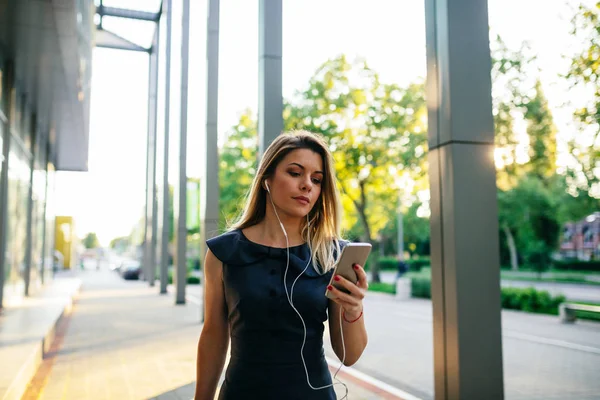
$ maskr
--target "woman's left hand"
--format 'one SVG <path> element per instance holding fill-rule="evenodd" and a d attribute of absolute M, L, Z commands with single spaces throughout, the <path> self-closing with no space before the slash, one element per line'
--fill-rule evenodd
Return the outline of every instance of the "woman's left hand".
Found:
<path fill-rule="evenodd" d="M 353 267 L 359 280 L 355 284 L 340 275 L 334 275 L 334 280 L 336 284 L 341 286 L 348 290 L 351 293 L 346 293 L 332 285 L 329 286 L 328 289 L 331 295 L 330 299 L 342 307 L 347 318 L 353 320 L 360 317 L 361 313 L 363 310 L 363 300 L 368 288 L 368 282 L 366 273 L 360 265 L 354 263 Z"/>

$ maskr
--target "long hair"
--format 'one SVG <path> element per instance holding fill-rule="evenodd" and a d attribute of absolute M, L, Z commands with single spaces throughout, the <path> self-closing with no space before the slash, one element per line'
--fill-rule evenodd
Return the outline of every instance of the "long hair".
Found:
<path fill-rule="evenodd" d="M 318 273 L 324 273 L 332 269 L 340 252 L 340 221 L 341 217 L 340 196 L 336 185 L 333 158 L 324 139 L 320 135 L 302 130 L 297 130 L 279 135 L 266 150 L 260 162 L 257 173 L 251 185 L 243 211 L 240 217 L 230 229 L 244 229 L 257 224 L 265 218 L 267 203 L 267 191 L 262 187 L 262 182 L 273 175 L 277 166 L 287 154 L 296 149 L 309 149 L 320 155 L 322 159 L 324 175 L 321 186 L 321 193 L 317 201 L 308 214 L 308 222 L 304 220 L 301 234 L 303 239 L 309 244 L 312 253 L 313 267 Z"/>

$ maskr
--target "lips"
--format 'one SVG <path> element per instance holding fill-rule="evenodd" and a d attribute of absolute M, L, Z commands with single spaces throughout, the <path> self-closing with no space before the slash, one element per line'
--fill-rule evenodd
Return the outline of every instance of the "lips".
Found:
<path fill-rule="evenodd" d="M 305 205 L 308 205 L 310 202 L 309 198 L 304 196 L 296 196 L 298 197 L 294 197 L 294 199 Z"/>

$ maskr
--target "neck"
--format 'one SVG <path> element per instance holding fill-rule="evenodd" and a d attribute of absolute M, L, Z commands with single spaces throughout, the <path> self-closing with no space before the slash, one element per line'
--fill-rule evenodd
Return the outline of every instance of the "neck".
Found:
<path fill-rule="evenodd" d="M 265 218 L 257 226 L 260 230 L 261 236 L 267 241 L 277 244 L 284 248 L 286 244 L 286 240 L 276 215 L 271 207 L 267 207 Z M 305 243 L 301 234 L 302 224 L 302 218 L 290 218 L 282 213 L 280 211 L 279 218 L 286 231 L 290 247 Z"/>

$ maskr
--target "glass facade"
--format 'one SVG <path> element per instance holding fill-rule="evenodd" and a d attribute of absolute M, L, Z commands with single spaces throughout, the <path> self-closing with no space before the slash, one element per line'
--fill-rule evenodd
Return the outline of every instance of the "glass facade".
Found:
<path fill-rule="evenodd" d="M 27 217 L 29 198 L 31 164 L 32 154 L 30 148 L 32 134 L 29 130 L 31 126 L 27 109 L 25 105 L 25 98 L 17 93 L 14 87 L 11 92 L 11 112 L 9 117 L 10 125 L 10 146 L 8 158 L 7 224 L 5 270 L 4 305 L 8 305 L 19 301 L 24 294 L 24 275 L 26 270 L 25 261 L 26 263 Z"/>
<path fill-rule="evenodd" d="M 7 118 L 7 94 L 6 87 L 7 77 L 4 59 L 0 47 L 0 299 L 4 298 L 4 282 L 6 281 L 7 271 L 5 264 L 6 248 L 4 247 L 5 243 L 6 233 L 4 217 L 5 213 L 6 191 L 4 175 L 6 162 L 6 156 L 4 148 L 8 133 Z"/>
<path fill-rule="evenodd" d="M 6 209 L 4 216 L 5 231 L 0 237 L 4 242 L 4 263 L 3 274 L 0 278 L 0 283 L 3 287 L 2 306 L 7 307 L 20 303 L 25 294 L 25 275 L 29 270 L 29 294 L 35 293 L 42 285 L 42 266 L 46 259 L 46 272 L 51 270 L 51 240 L 54 233 L 46 204 L 48 179 L 51 173 L 47 173 L 48 157 L 48 132 L 39 129 L 35 116 L 28 104 L 29 99 L 14 86 L 5 72 L 3 60 L 0 56 L 0 133 L 0 150 L 8 141 L 7 161 L 0 164 L 0 175 L 3 168 L 7 168 L 7 178 L 5 186 L 0 185 L 0 190 Z M 27 220 L 30 203 L 32 207 L 31 219 Z M 27 248 L 29 231 L 31 247 Z M 26 256 L 29 249 L 30 257 Z M 30 266 L 26 265 L 29 258 Z"/>
<path fill-rule="evenodd" d="M 53 262 L 55 243 L 54 237 L 55 227 L 55 206 L 54 191 L 56 178 L 54 164 L 47 160 L 46 165 L 47 174 L 45 175 L 46 179 L 45 196 L 45 209 L 43 215 L 45 223 L 43 228 L 44 230 L 44 237 L 42 253 L 42 278 L 44 282 L 47 282 L 53 274 L 54 262 Z M 46 154 L 49 154 L 49 145 L 46 149 Z"/>
<path fill-rule="evenodd" d="M 30 281 L 29 293 L 32 293 L 41 286 L 42 280 L 41 281 L 43 253 L 45 221 L 45 215 L 44 217 L 46 197 L 46 147 L 45 136 L 41 132 L 35 142 L 32 186 L 32 193 L 31 242 L 31 252 Z"/>

